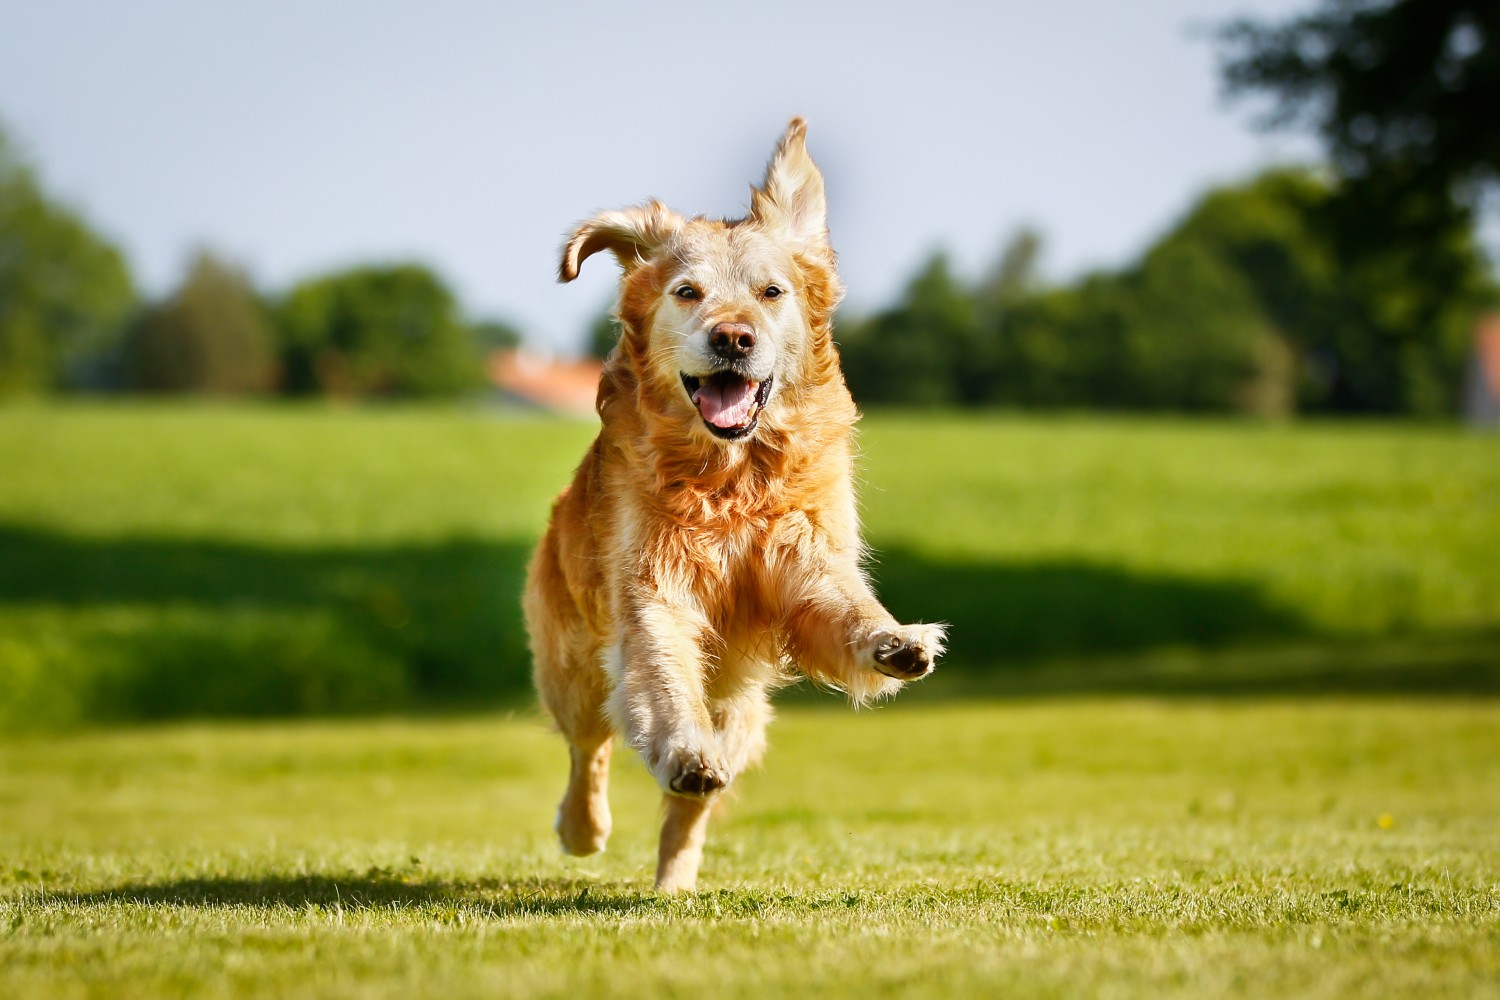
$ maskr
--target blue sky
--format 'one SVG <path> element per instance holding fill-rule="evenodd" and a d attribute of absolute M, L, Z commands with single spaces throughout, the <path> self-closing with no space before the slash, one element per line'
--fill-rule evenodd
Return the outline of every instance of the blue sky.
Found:
<path fill-rule="evenodd" d="M 1219 99 L 1213 51 L 1200 30 L 1238 12 L 1277 16 L 1308 6 L 1291 0 L 1053 0 L 1047 3 L 659 3 L 501 4 L 430 0 L 423 3 L 14 0 L 0 7 L 0 114 L 49 184 L 127 249 L 145 291 L 170 289 L 195 245 L 225 252 L 272 292 L 317 271 L 359 261 L 419 259 L 439 268 L 475 315 L 513 318 L 537 344 L 571 348 L 613 289 L 613 267 L 593 266 L 571 287 L 554 284 L 557 245 L 571 224 L 594 211 L 657 196 L 686 213 L 739 214 L 787 117 L 809 118 L 809 147 L 828 175 L 832 231 L 856 311 L 889 303 L 924 256 L 944 246 L 968 273 L 982 270 L 1017 225 L 1037 225 L 1048 239 L 1044 267 L 1053 278 L 1126 262 L 1208 185 L 1243 177 L 1268 164 L 1314 158 L 1308 139 L 1252 132 L 1247 108 L 1226 108 Z"/>

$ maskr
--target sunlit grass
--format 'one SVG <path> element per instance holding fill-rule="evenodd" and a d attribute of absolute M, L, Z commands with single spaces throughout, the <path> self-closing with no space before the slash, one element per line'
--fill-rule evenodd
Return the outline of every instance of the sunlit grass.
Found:
<path fill-rule="evenodd" d="M 0 994 L 10 997 L 217 995 L 333 996 L 626 995 L 736 996 L 875 995 L 1496 995 L 1500 979 L 1500 709 L 1492 703 L 1354 701 L 1213 703 L 1119 701 L 888 707 L 872 713 L 794 709 L 775 725 L 767 765 L 743 779 L 730 809 L 715 822 L 699 895 L 670 900 L 649 891 L 657 798 L 637 761 L 621 754 L 615 768 L 616 835 L 605 856 L 573 862 L 556 853 L 548 827 L 566 761 L 561 741 L 532 718 L 179 728 L 0 742 Z"/>
<path fill-rule="evenodd" d="M 549 833 L 566 754 L 530 707 L 516 597 L 528 548 L 593 431 L 586 425 L 498 418 L 481 410 L 159 407 L 131 405 L 0 409 L 0 728 L 31 730 L 166 717 L 514 707 L 514 714 L 306 722 L 206 723 L 0 739 L 0 997 L 319 996 L 1011 996 L 1500 996 L 1500 512 L 1500 441 L 1437 428 L 880 415 L 864 424 L 865 510 L 882 592 L 899 616 L 951 621 L 953 649 L 939 673 L 889 707 L 857 714 L 795 694 L 775 727 L 765 768 L 742 777 L 711 838 L 700 894 L 668 899 L 650 891 L 658 794 L 628 753 L 616 759 L 615 838 L 603 857 L 563 860 Z M 1068 700 L 963 698 L 1068 692 Z"/>
<path fill-rule="evenodd" d="M 530 699 L 518 599 L 526 557 L 556 495 L 594 433 L 591 426 L 470 409 L 176 406 L 123 403 L 0 409 L 0 729 L 60 727 L 81 721 L 521 705 Z M 936 693 L 1119 690 L 1500 691 L 1500 439 L 1439 427 L 877 414 L 862 424 L 864 503 L 881 595 L 901 618 L 949 621 L 952 645 Z"/>

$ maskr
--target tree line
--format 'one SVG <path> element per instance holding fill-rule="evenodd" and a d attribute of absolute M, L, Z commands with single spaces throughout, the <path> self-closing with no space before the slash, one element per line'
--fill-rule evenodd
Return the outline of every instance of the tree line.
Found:
<path fill-rule="evenodd" d="M 959 277 L 945 254 L 935 254 L 920 268 L 895 306 L 835 330 L 855 398 L 871 403 L 1234 412 L 1280 415 L 1296 411 L 1443 414 L 1457 409 L 1475 318 L 1500 297 L 1471 224 L 1454 228 L 1418 251 L 1403 244 L 1363 244 L 1343 239 L 1341 191 L 1334 180 L 1314 171 L 1281 169 L 1208 193 L 1133 263 L 1123 269 L 1089 274 L 1068 283 L 1049 286 L 1037 277 L 1040 235 L 1027 230 L 1016 235 L 987 274 L 971 282 Z"/>
<path fill-rule="evenodd" d="M 1478 208 L 1500 188 L 1500 131 L 1490 124 L 1500 100 L 1500 6 L 1486 0 L 1324 0 L 1320 7 L 1282 22 L 1233 21 L 1217 32 L 1224 90 L 1231 99 L 1269 102 L 1262 126 L 1314 130 L 1329 152 L 1326 169 L 1280 169 L 1206 193 L 1131 265 L 1052 285 L 1039 278 L 1040 235 L 1018 233 L 985 275 L 965 280 L 941 253 L 926 260 L 890 309 L 841 322 L 836 332 L 855 397 L 868 404 L 1139 409 L 1283 414 L 1298 411 L 1439 415 L 1456 410 L 1474 321 L 1500 302 L 1493 271 L 1476 235 Z M 278 297 L 261 296 L 234 266 L 200 253 L 177 289 L 160 301 L 140 304 L 124 256 L 74 212 L 45 197 L 33 172 L 0 134 L 0 394 L 110 388 L 171 392 L 450 396 L 472 391 L 482 382 L 482 353 L 520 340 L 508 324 L 470 322 L 441 278 L 420 264 L 357 267 L 305 280 Z M 614 341 L 613 323 L 603 316 L 584 333 L 591 350 L 605 354 Z"/>
<path fill-rule="evenodd" d="M 261 295 L 239 268 L 207 251 L 195 254 L 177 288 L 157 301 L 141 301 L 123 254 L 73 210 L 46 196 L 34 171 L 0 132 L 0 395 L 39 394 L 67 390 L 224 395 L 269 394 L 353 397 L 451 397 L 475 391 L 483 384 L 483 355 L 490 349 L 519 343 L 519 333 L 506 322 L 467 320 L 454 294 L 431 268 L 409 263 L 352 267 L 309 278 L 277 296 Z"/>
<path fill-rule="evenodd" d="M 926 262 L 895 307 L 845 327 L 841 337 L 849 379 L 858 397 L 869 401 L 1236 411 L 1280 413 L 1296 410 L 1434 415 L 1456 411 L 1475 318 L 1500 302 L 1492 268 L 1476 238 L 1476 215 L 1500 193 L 1500 131 L 1493 124 L 1500 97 L 1500 5 L 1490 0 L 1326 0 L 1283 21 L 1238 19 L 1215 32 L 1225 96 L 1259 104 L 1261 128 L 1311 130 L 1327 149 L 1327 170 L 1280 170 L 1207 194 L 1131 266 L 1047 288 L 1034 276 L 1038 238 L 1022 232 L 985 278 L 965 283 L 941 254 Z"/>

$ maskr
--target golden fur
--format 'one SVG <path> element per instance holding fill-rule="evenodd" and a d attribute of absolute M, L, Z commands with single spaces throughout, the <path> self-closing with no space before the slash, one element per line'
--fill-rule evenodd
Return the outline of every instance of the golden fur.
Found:
<path fill-rule="evenodd" d="M 691 889 L 696 881 L 710 803 L 764 749 L 770 691 L 799 672 L 865 702 L 927 673 L 942 649 L 940 625 L 899 625 L 873 595 L 859 564 L 862 554 L 853 481 L 852 429 L 858 415 L 843 379 L 831 334 L 831 316 L 842 292 L 827 232 L 822 176 L 804 148 L 805 124 L 793 119 L 743 220 L 686 219 L 657 202 L 600 215 L 581 225 L 563 250 L 560 279 L 571 281 L 590 255 L 608 249 L 621 263 L 620 342 L 605 367 L 597 400 L 602 430 L 553 510 L 549 527 L 533 558 L 524 601 L 539 695 L 571 745 L 572 771 L 556 824 L 564 850 L 582 855 L 603 849 L 610 827 L 606 780 L 612 736 L 618 730 L 641 755 L 666 796 L 656 885 L 663 890 Z M 756 415 L 725 428 L 693 386 L 716 379 L 767 394 Z M 720 330 L 750 332 L 738 349 L 710 343 Z"/>

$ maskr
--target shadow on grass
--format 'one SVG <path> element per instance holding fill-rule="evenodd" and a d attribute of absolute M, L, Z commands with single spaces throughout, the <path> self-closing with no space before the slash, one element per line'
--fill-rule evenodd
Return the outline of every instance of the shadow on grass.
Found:
<path fill-rule="evenodd" d="M 301 548 L 148 537 L 92 539 L 0 524 L 0 612 L 13 623 L 0 654 L 1 726 L 134 719 L 370 712 L 442 707 L 485 708 L 530 701 L 529 657 L 519 604 L 530 541 L 459 538 L 423 544 Z M 914 691 L 921 698 L 941 695 L 1139 692 L 1156 694 L 1393 693 L 1500 693 L 1500 633 L 1354 641 L 1320 632 L 1294 611 L 1271 602 L 1254 582 L 1156 574 L 1085 562 L 959 563 L 898 549 L 883 551 L 877 569 L 880 593 L 901 618 L 949 621 L 951 645 L 942 675 Z"/>
<path fill-rule="evenodd" d="M 1254 582 L 1138 573 L 1086 562 L 985 564 L 939 561 L 899 549 L 882 551 L 875 573 L 881 595 L 898 619 L 947 621 L 950 640 L 939 683 L 918 685 L 902 696 L 926 699 L 980 695 L 1023 696 L 1111 694 L 1254 696 L 1291 695 L 1500 695 L 1500 629 L 1413 632 L 1370 636 L 1339 635 L 1317 628 L 1293 610 L 1271 602 Z"/>
<path fill-rule="evenodd" d="M 1034 663 L 1070 657 L 1125 654 L 1172 645 L 1220 647 L 1246 642 L 1309 636 L 1314 631 L 1295 611 L 1271 604 L 1253 582 L 1141 573 L 1118 567 L 1081 561 L 974 563 L 933 560 L 904 549 L 882 550 L 874 570 L 879 594 L 900 620 L 946 621 L 950 626 L 949 658 L 982 669 L 1001 669 L 1005 664 Z"/>
<path fill-rule="evenodd" d="M 82 700 L 73 713 L 84 720 L 383 711 L 424 706 L 490 707 L 529 698 L 529 653 L 518 607 L 530 543 L 462 538 L 424 544 L 300 548 L 144 537 L 94 539 L 0 526 L 0 613 L 27 611 L 14 638 L 49 658 L 44 673 Z"/>
<path fill-rule="evenodd" d="M 435 917 L 452 916 L 458 911 L 482 918 L 632 913 L 660 908 L 667 900 L 643 889 L 587 881 L 554 879 L 511 881 L 492 879 L 453 881 L 415 879 L 384 872 L 339 877 L 311 875 L 276 876 L 254 879 L 214 878 L 128 885 L 92 893 L 49 895 L 49 899 L 71 906 L 126 905 L 191 907 L 197 909 L 255 908 L 300 910 L 314 908 L 352 912 L 371 910 L 434 911 Z"/>

